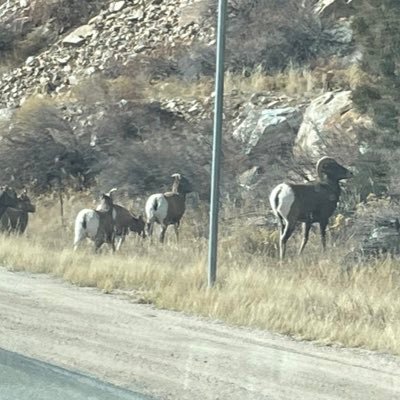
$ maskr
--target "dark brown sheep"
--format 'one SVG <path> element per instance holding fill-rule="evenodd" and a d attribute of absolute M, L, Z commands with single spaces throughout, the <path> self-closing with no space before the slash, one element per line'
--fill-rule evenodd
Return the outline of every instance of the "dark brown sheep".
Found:
<path fill-rule="evenodd" d="M 310 228 L 313 223 L 319 223 L 322 244 L 324 251 L 326 247 L 326 228 L 330 218 L 336 209 L 341 192 L 339 180 L 351 178 L 353 175 L 350 171 L 338 163 L 331 157 L 323 157 L 318 162 L 316 168 L 317 176 L 317 180 L 303 184 L 292 184 L 282 183 L 275 187 L 271 193 L 270 198 L 270 202 L 273 212 L 278 219 L 280 227 L 280 259 L 284 258 L 287 242 L 294 230 L 297 222 L 304 222 L 304 237 L 299 252 L 301 254 L 308 240 Z"/>
<path fill-rule="evenodd" d="M 26 189 L 18 196 L 18 200 L 22 202 L 23 210 L 14 208 L 8 207 L 0 219 L 0 231 L 4 232 L 17 234 L 19 235 L 24 233 L 27 227 L 29 220 L 29 213 L 34 213 L 36 210 L 35 206 L 32 204 L 30 199 L 27 194 Z"/>
<path fill-rule="evenodd" d="M 142 216 L 137 217 L 134 215 L 127 209 L 121 205 L 113 204 L 114 213 L 113 211 L 116 250 L 118 251 L 121 247 L 125 239 L 126 235 L 128 235 L 130 231 L 136 233 L 144 238 L 146 237 L 145 230 L 145 223 Z M 106 194 L 111 197 L 113 192 L 117 191 L 117 188 L 113 188 Z M 96 209 L 101 209 L 100 204 Z"/>

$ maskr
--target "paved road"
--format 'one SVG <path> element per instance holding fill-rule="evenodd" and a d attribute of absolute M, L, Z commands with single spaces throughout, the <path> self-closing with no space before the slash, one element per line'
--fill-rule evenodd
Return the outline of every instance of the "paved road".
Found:
<path fill-rule="evenodd" d="M 149 398 L 102 382 L 96 379 L 63 369 L 52 365 L 28 358 L 18 354 L 0 349 L 0 400 L 98 400 L 149 400 Z"/>
<path fill-rule="evenodd" d="M 162 399 L 181 400 L 269 400 L 273 399 L 324 400 L 400 400 L 400 359 L 370 352 L 318 347 L 308 343 L 294 341 L 282 336 L 246 329 L 232 328 L 220 323 L 211 322 L 130 302 L 125 295 L 105 295 L 94 289 L 75 287 L 46 276 L 13 273 L 0 269 L 0 347 L 73 370 L 77 370 L 108 382 Z"/>

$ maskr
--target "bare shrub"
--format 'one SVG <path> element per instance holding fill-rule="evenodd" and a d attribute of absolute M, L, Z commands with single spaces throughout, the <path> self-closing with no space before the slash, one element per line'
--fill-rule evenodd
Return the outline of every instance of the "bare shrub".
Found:
<path fill-rule="evenodd" d="M 262 65 L 265 70 L 279 70 L 288 66 L 290 62 L 296 64 L 303 64 L 316 57 L 321 49 L 323 28 L 321 22 L 312 10 L 313 1 L 283 0 L 260 0 L 256 1 L 244 0 L 235 0 L 230 3 L 230 19 L 227 30 L 227 60 L 230 68 L 236 71 L 240 71 L 244 68 L 253 68 L 258 65 Z M 206 17 L 215 18 L 216 12 L 216 0 L 210 0 L 210 5 Z"/>
<path fill-rule="evenodd" d="M 45 26 L 42 26 L 35 28 L 30 32 L 16 44 L 14 48 L 13 57 L 17 60 L 23 60 L 30 56 L 37 54 L 56 38 L 56 34 L 52 32 Z"/>
<path fill-rule="evenodd" d="M 0 28 L 0 56 L 2 57 L 13 49 L 14 43 L 17 37 L 17 36 L 14 30 L 9 26 L 5 25 L 1 25 Z"/>
<path fill-rule="evenodd" d="M 55 183 L 59 184 L 63 177 L 76 176 L 85 172 L 86 167 L 82 156 L 77 149 L 75 138 L 71 128 L 56 108 L 44 99 L 36 98 L 30 98 L 18 111 L 14 116 L 8 131 L 3 137 L 0 146 L 0 159 L 1 181 L 19 185 L 32 184 L 38 190 L 44 190 Z"/>
<path fill-rule="evenodd" d="M 36 0 L 30 12 L 30 18 L 34 26 L 40 26 L 51 20 L 55 23 L 58 28 L 60 33 L 74 26 L 83 23 L 90 17 L 91 13 L 99 9 L 100 5 L 96 2 L 92 2 L 87 0 Z"/>
<path fill-rule="evenodd" d="M 106 63 L 104 70 L 104 76 L 109 79 L 114 79 L 120 76 L 126 76 L 131 78 L 136 77 L 139 75 L 142 77 L 143 81 L 150 82 L 162 80 L 172 75 L 178 74 L 178 70 L 176 58 L 174 56 L 170 51 L 162 47 L 156 50 L 150 55 L 142 55 L 131 60 L 125 64 L 121 64 L 113 59 Z"/>
<path fill-rule="evenodd" d="M 95 103 L 107 101 L 109 97 L 109 85 L 106 79 L 101 74 L 97 74 L 80 81 L 75 85 L 73 87 L 71 91 L 73 96 L 78 100 L 88 105 L 94 104 Z"/>
<path fill-rule="evenodd" d="M 151 191 L 167 190 L 170 186 L 170 175 L 175 172 L 180 172 L 189 178 L 201 196 L 208 197 L 209 183 L 212 126 L 198 124 L 196 127 L 189 125 L 183 118 L 163 109 L 158 102 L 142 105 L 135 103 L 129 103 L 122 107 L 118 105 L 109 105 L 105 111 L 103 120 L 99 120 L 91 129 L 96 136 L 96 148 L 99 174 L 96 180 L 101 187 L 116 186 L 125 188 L 133 195 L 138 195 Z M 223 183 L 225 188 L 233 182 L 241 157 L 234 144 L 224 139 L 224 162 Z"/>

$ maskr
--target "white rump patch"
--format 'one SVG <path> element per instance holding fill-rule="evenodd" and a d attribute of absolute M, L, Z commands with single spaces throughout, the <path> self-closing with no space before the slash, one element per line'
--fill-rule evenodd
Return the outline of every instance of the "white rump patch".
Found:
<path fill-rule="evenodd" d="M 283 217 L 286 221 L 292 205 L 295 199 L 295 195 L 293 189 L 287 183 L 282 183 L 275 187 L 272 191 L 269 199 L 270 201 L 271 207 L 275 215 Z"/>
<path fill-rule="evenodd" d="M 154 194 L 150 196 L 146 202 L 145 206 L 146 220 L 147 223 L 151 223 L 155 222 L 162 223 L 167 216 L 168 208 L 168 202 L 163 194 L 159 193 L 160 194 Z"/>

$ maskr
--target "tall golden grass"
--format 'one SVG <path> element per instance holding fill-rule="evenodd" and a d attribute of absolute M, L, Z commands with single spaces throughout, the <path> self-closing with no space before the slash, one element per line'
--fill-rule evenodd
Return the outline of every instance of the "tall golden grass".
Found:
<path fill-rule="evenodd" d="M 292 257 L 281 265 L 276 260 L 276 232 L 245 225 L 243 220 L 228 219 L 222 223 L 219 257 L 218 282 L 215 288 L 209 290 L 206 285 L 206 260 L 207 240 L 200 234 L 206 231 L 207 218 L 203 211 L 188 211 L 182 224 L 181 242 L 177 245 L 172 228 L 167 237 L 167 243 L 162 245 L 130 236 L 119 254 L 111 255 L 106 245 L 101 254 L 93 254 L 93 244 L 89 242 L 76 253 L 72 253 L 73 219 L 79 209 L 92 206 L 90 195 L 69 196 L 65 203 L 66 228 L 61 227 L 56 198 L 46 197 L 37 200 L 37 213 L 33 215 L 26 235 L 22 237 L 0 237 L 0 263 L 10 269 L 52 274 L 79 286 L 94 286 L 108 293 L 116 289 L 127 291 L 136 302 L 153 303 L 156 307 L 182 311 L 224 321 L 230 324 L 270 330 L 290 335 L 300 339 L 315 340 L 321 343 L 365 348 L 400 354 L 400 265 L 389 259 L 371 265 L 345 272 L 338 261 L 344 251 L 342 243 L 334 247 L 325 255 L 320 254 L 318 239 L 315 234 L 302 259 L 295 256 L 296 239 L 289 243 Z"/>
<path fill-rule="evenodd" d="M 366 81 L 367 77 L 361 70 L 359 66 L 355 65 L 348 67 L 342 67 L 335 65 L 329 65 L 325 67 L 312 69 L 306 68 L 301 68 L 290 65 L 288 68 L 281 72 L 269 74 L 259 67 L 245 73 L 239 73 L 227 72 L 225 79 L 225 89 L 228 94 L 234 91 L 247 95 L 262 91 L 272 91 L 291 96 L 313 97 L 318 94 L 326 91 L 340 88 L 343 90 L 356 87 L 361 82 Z M 203 77 L 195 81 L 186 81 L 175 77 L 173 78 L 168 78 L 154 85 L 149 86 L 143 91 L 146 97 L 158 99 L 170 98 L 199 99 L 203 99 L 209 96 L 213 89 L 213 78 Z"/>

